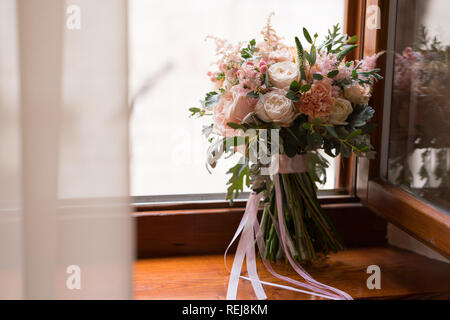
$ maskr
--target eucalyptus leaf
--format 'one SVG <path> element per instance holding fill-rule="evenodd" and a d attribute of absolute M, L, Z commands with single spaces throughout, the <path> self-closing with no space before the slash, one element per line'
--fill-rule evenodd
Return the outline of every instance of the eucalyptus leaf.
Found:
<path fill-rule="evenodd" d="M 315 73 L 314 75 L 313 73 L 313 78 L 316 80 L 322 80 L 324 78 L 321 74 L 317 73 Z"/>
<path fill-rule="evenodd" d="M 332 70 L 334 71 L 330 71 L 327 75 L 328 78 L 333 78 L 339 74 L 339 70 Z"/>
<path fill-rule="evenodd" d="M 303 32 L 304 36 L 308 43 L 309 42 L 311 45 L 313 42 L 309 33 L 307 29 L 305 28 L 303 28 Z"/>

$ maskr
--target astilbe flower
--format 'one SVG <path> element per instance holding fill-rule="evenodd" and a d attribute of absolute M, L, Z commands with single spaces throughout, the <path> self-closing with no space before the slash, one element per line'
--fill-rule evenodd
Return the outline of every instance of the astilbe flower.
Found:
<path fill-rule="evenodd" d="M 380 52 L 366 57 L 362 60 L 361 61 L 360 69 L 365 72 L 373 70 L 376 66 L 377 59 L 383 54 L 384 54 L 384 50 Z"/>
<path fill-rule="evenodd" d="M 333 78 L 338 81 L 341 80 L 348 79 L 352 78 L 351 77 L 352 72 L 354 68 L 354 63 L 352 62 L 351 61 L 347 67 L 347 64 L 345 62 L 341 62 L 338 66 L 337 70 L 340 72 Z"/>
<path fill-rule="evenodd" d="M 318 73 L 324 76 L 328 74 L 329 72 L 337 69 L 338 61 L 335 54 L 331 53 L 327 54 L 323 52 L 321 52 L 317 57 L 316 63 L 315 64 L 310 70 L 310 74 Z"/>
<path fill-rule="evenodd" d="M 271 24 L 271 19 L 275 12 L 269 14 L 265 27 L 262 29 L 261 34 L 263 35 L 264 41 L 257 44 L 258 55 L 260 55 L 269 65 L 278 62 L 288 60 L 292 60 L 293 58 L 292 54 L 288 46 L 282 43 L 283 38 L 278 36 L 276 32 L 273 28 Z"/>
<path fill-rule="evenodd" d="M 272 50 L 277 47 L 280 42 L 283 38 L 279 37 L 276 32 L 273 28 L 271 24 L 271 19 L 275 12 L 271 12 L 269 15 L 265 26 L 261 32 L 268 47 Z"/>
<path fill-rule="evenodd" d="M 210 39 L 215 41 L 216 47 L 216 55 L 220 57 L 219 60 L 214 63 L 218 67 L 219 71 L 217 72 L 211 73 L 210 77 L 211 81 L 215 82 L 219 82 L 226 89 L 228 89 L 237 82 L 237 72 L 240 68 L 241 60 L 242 62 L 241 53 L 241 48 L 243 43 L 241 41 L 235 45 L 232 44 L 227 41 L 214 36 L 208 35 L 206 38 L 206 40 Z M 219 74 L 223 74 L 223 78 L 219 81 L 217 78 Z"/>
<path fill-rule="evenodd" d="M 365 57 L 364 59 L 360 61 L 361 62 L 360 68 L 359 71 L 367 72 L 372 70 L 375 69 L 377 60 L 381 55 L 385 53 L 385 51 L 381 51 L 381 52 L 374 54 L 370 56 Z M 374 77 L 370 77 L 370 80 L 375 81 L 375 79 Z M 358 63 L 360 62 L 359 61 L 357 62 Z"/>

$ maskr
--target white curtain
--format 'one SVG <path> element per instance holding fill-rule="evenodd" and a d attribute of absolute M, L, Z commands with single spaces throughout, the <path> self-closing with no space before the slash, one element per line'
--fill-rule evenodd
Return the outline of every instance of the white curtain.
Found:
<path fill-rule="evenodd" d="M 133 228 L 129 205 L 128 150 L 128 111 L 127 0 L 0 0 L 0 299 L 127 299 L 132 297 Z"/>

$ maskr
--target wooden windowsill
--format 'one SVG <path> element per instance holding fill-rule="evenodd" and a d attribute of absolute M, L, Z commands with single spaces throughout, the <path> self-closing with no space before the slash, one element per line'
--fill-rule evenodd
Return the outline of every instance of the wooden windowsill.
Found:
<path fill-rule="evenodd" d="M 318 265 L 306 267 L 309 273 L 319 281 L 346 291 L 356 299 L 385 299 L 418 298 L 448 299 L 450 295 L 450 266 L 446 263 L 434 260 L 409 252 L 389 247 L 374 247 L 370 248 L 354 248 L 332 255 Z M 138 260 L 135 265 L 134 286 L 135 299 L 224 299 L 226 294 L 228 275 L 223 263 L 223 255 L 205 255 L 203 256 L 194 256 L 159 258 Z M 264 286 L 269 299 L 316 299 L 315 297 L 300 293 Z M 365 272 L 369 265 L 378 265 L 381 269 L 381 290 L 369 290 L 366 285 L 367 278 L 371 276 Z M 251 284 L 245 280 L 240 280 L 238 295 L 238 299 L 255 299 Z M 261 280 L 286 284 L 276 279 L 267 272 L 262 264 L 258 260 L 258 270 Z M 275 269 L 285 275 L 296 277 L 291 268 L 283 263 L 277 263 Z M 233 257 L 229 256 L 228 263 L 231 267 Z"/>

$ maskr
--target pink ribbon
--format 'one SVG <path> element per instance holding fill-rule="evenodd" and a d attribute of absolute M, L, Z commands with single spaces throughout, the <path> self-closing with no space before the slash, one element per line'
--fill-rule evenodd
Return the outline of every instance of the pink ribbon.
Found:
<path fill-rule="evenodd" d="M 240 278 L 251 281 L 253 288 L 258 299 L 266 299 L 267 297 L 261 284 L 268 285 L 334 300 L 353 300 L 350 295 L 336 288 L 321 283 L 312 278 L 291 255 L 287 243 L 281 191 L 278 173 L 274 175 L 275 190 L 277 203 L 278 223 L 273 219 L 278 237 L 281 241 L 283 251 L 292 267 L 306 282 L 301 282 L 279 274 L 273 270 L 269 260 L 265 259 L 265 245 L 259 223 L 257 219 L 257 214 L 260 201 L 262 197 L 262 193 L 257 194 L 253 193 L 250 196 L 242 219 L 233 238 L 227 248 L 224 255 L 224 262 L 226 267 L 226 256 L 229 249 L 242 231 L 242 233 L 237 248 L 230 276 L 226 300 L 235 300 L 237 296 L 237 291 Z M 289 158 L 282 155 L 279 158 L 279 173 L 287 173 L 306 172 L 306 157 L 302 155 L 298 155 L 293 158 Z M 255 250 L 254 246 L 255 238 L 264 265 L 269 272 L 277 278 L 285 281 L 305 289 L 305 290 L 289 286 L 262 281 L 259 278 L 257 272 Z M 240 276 L 244 259 L 246 260 L 247 268 L 249 277 Z"/>

